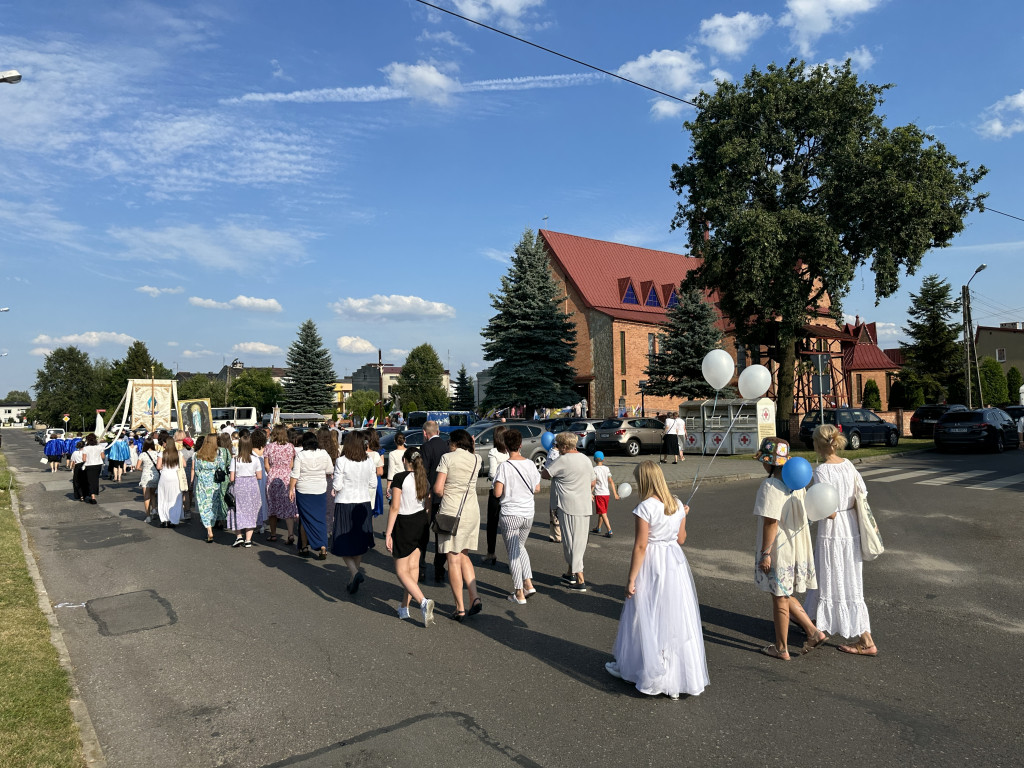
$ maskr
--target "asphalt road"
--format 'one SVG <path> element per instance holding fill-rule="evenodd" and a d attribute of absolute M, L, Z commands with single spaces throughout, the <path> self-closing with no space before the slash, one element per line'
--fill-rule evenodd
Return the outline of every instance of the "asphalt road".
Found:
<path fill-rule="evenodd" d="M 174 531 L 144 524 L 140 494 L 129 484 L 103 490 L 98 507 L 72 502 L 68 472 L 50 476 L 38 462 L 42 449 L 28 436 L 5 432 L 4 451 L 20 472 L 24 519 L 98 735 L 110 766 L 367 766 L 962 765 L 1020 765 L 1022 750 L 1020 672 L 1024 658 L 1024 587 L 1018 574 L 1024 558 L 1024 451 L 997 455 L 919 455 L 864 466 L 871 499 L 888 552 L 865 568 L 865 589 L 880 656 L 853 658 L 828 647 L 787 664 L 758 653 L 772 638 L 769 600 L 752 584 L 756 479 L 704 486 L 693 501 L 686 548 L 700 597 L 711 685 L 701 696 L 681 699 L 647 698 L 604 672 L 617 627 L 631 543 L 630 503 L 612 501 L 614 539 L 592 538 L 586 561 L 590 592 L 574 595 L 557 584 L 564 567 L 560 546 L 546 542 L 546 514 L 539 513 L 530 546 L 539 594 L 522 608 L 504 601 L 510 582 L 506 567 L 478 568 L 485 611 L 459 625 L 439 613 L 452 607 L 448 588 L 426 587 L 439 604 L 438 625 L 429 629 L 395 618 L 400 590 L 381 541 L 367 559 L 367 581 L 354 599 L 345 592 L 345 571 L 339 560 L 307 561 L 279 544 L 232 550 L 228 533 L 207 546 L 197 521 Z"/>

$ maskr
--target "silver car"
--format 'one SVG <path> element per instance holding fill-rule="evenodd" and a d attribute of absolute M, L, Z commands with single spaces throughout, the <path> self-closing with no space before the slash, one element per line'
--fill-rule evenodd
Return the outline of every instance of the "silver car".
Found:
<path fill-rule="evenodd" d="M 547 456 L 547 451 L 542 447 L 541 436 L 546 430 L 541 424 L 522 422 L 511 422 L 503 425 L 519 432 L 524 436 L 520 452 L 524 458 L 532 460 L 540 471 Z M 488 452 L 493 446 L 493 438 L 494 430 L 499 424 L 490 423 L 472 425 L 466 429 L 474 437 L 475 445 L 475 451 L 482 461 L 481 473 L 486 475 L 488 468 Z"/>
<path fill-rule="evenodd" d="M 597 428 L 604 421 L 600 419 L 582 419 L 572 423 L 567 430 L 576 434 L 578 439 L 577 447 L 580 452 L 590 455 L 592 455 L 596 449 L 597 433 Z"/>
<path fill-rule="evenodd" d="M 596 449 L 606 452 L 622 450 L 630 456 L 638 456 L 643 450 L 658 451 L 662 444 L 664 424 L 656 419 L 644 418 L 613 418 L 601 422 L 597 428 Z"/>

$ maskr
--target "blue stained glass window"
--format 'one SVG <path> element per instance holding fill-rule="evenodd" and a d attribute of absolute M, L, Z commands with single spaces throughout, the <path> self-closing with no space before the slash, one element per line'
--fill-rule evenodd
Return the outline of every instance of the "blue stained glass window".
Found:
<path fill-rule="evenodd" d="M 622 300 L 622 303 L 626 304 L 630 304 L 639 305 L 638 299 L 631 283 L 627 288 Z"/>
<path fill-rule="evenodd" d="M 645 304 L 650 307 L 660 307 L 661 305 L 658 299 L 656 291 L 654 287 L 652 286 L 648 294 Z"/>
<path fill-rule="evenodd" d="M 670 308 L 674 307 L 678 305 L 678 299 L 676 291 L 675 292 L 674 288 L 670 295 L 668 300 L 667 307 Z"/>

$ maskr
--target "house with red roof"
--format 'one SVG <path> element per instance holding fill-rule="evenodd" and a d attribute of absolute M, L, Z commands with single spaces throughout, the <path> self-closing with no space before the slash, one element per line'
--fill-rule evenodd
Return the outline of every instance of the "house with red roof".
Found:
<path fill-rule="evenodd" d="M 861 407 L 863 403 L 864 384 L 873 379 L 879 388 L 882 402 L 882 410 L 889 410 L 892 381 L 901 367 L 895 360 L 878 346 L 876 323 L 863 323 L 858 316 L 853 324 L 844 324 L 843 331 L 850 336 L 850 342 L 844 344 L 843 359 L 847 388 L 851 398 L 850 407 Z"/>

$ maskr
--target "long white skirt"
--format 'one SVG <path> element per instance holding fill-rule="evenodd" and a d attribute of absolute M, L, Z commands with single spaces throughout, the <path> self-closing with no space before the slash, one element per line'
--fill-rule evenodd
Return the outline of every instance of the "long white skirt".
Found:
<path fill-rule="evenodd" d="M 157 496 L 159 518 L 161 522 L 168 522 L 175 525 L 179 524 L 182 513 L 182 497 L 176 468 L 165 468 L 160 471 Z"/>
<path fill-rule="evenodd" d="M 636 595 L 625 602 L 613 651 L 622 679 L 634 683 L 640 692 L 650 695 L 700 694 L 709 682 L 697 595 L 686 557 L 678 543 L 650 543 L 636 581 Z"/>
<path fill-rule="evenodd" d="M 818 590 L 808 590 L 805 602 L 805 610 L 820 630 L 847 638 L 852 638 L 871 631 L 869 613 L 864 601 L 860 533 L 856 508 L 838 511 L 835 519 L 826 519 L 819 522 L 815 549 L 815 564 L 818 580 Z"/>

